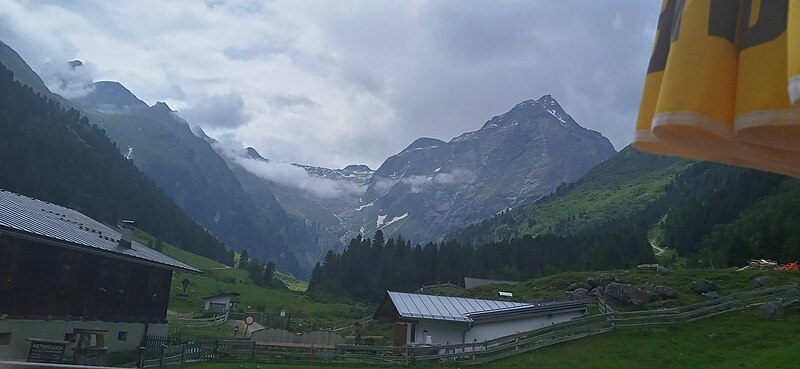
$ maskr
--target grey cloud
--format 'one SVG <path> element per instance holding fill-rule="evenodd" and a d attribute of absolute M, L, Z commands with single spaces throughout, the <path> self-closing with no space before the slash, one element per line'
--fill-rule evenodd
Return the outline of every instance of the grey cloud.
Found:
<path fill-rule="evenodd" d="M 360 195 L 366 191 L 366 187 L 351 183 L 312 176 L 301 167 L 287 163 L 254 159 L 245 156 L 241 150 L 234 150 L 222 148 L 221 152 L 229 158 L 246 170 L 262 178 L 284 186 L 303 190 L 316 197 L 323 198 L 332 198 L 345 196 Z"/>
<path fill-rule="evenodd" d="M 379 178 L 373 179 L 372 189 L 377 195 L 381 196 L 386 193 L 394 186 L 399 182 L 395 179 L 386 178 L 382 178 L 378 177 Z"/>
<path fill-rule="evenodd" d="M 62 62 L 56 63 L 46 63 L 40 69 L 40 77 L 46 85 L 51 91 L 68 99 L 77 98 L 85 96 L 94 90 L 92 76 L 89 68 L 82 64 L 74 64 Z"/>
<path fill-rule="evenodd" d="M 464 184 L 473 182 L 476 178 L 476 174 L 471 171 L 462 169 L 456 169 L 451 172 L 438 173 L 431 175 L 413 175 L 405 177 L 400 181 L 408 185 L 409 185 L 412 193 L 419 193 L 434 183 L 447 186 Z"/>
<path fill-rule="evenodd" d="M 245 124 L 250 120 L 250 116 L 245 109 L 244 99 L 236 93 L 228 93 L 222 95 L 202 96 L 193 100 L 191 105 L 181 110 L 180 115 L 189 122 L 196 125 L 200 125 L 204 127 L 235 128 Z"/>
<path fill-rule="evenodd" d="M 410 186 L 411 193 L 418 193 L 425 189 L 430 183 L 433 178 L 432 176 L 418 175 L 409 176 L 402 178 L 401 182 Z"/>
<path fill-rule="evenodd" d="M 579 123 L 604 134 L 619 148 L 630 143 L 652 38 L 642 36 L 641 30 L 652 28 L 657 19 L 660 2 L 655 0 L 630 2 L 609 0 L 605 1 L 511 2 L 476 2 L 442 1 L 423 3 L 414 16 L 391 21 L 389 25 L 371 31 L 375 9 L 360 9 L 361 13 L 341 20 L 330 27 L 333 39 L 345 50 L 343 67 L 353 84 L 362 84 L 357 75 L 392 75 L 389 100 L 396 111 L 395 123 L 403 126 L 401 145 L 421 136 L 432 136 L 446 140 L 464 131 L 476 128 L 494 115 L 502 114 L 518 102 L 546 94 L 553 94 Z M 394 47 L 372 47 L 371 41 L 335 35 L 371 32 L 384 35 L 383 44 Z M 384 30 L 391 32 L 408 23 L 414 24 L 403 34 L 385 34 Z M 398 11 L 398 19 L 405 15 Z"/>
<path fill-rule="evenodd" d="M 297 106 L 306 107 L 312 107 L 320 105 L 313 100 L 306 96 L 300 95 L 276 95 L 273 100 L 276 106 L 284 108 Z"/>
<path fill-rule="evenodd" d="M 471 171 L 460 169 L 456 169 L 449 173 L 439 173 L 434 176 L 434 181 L 440 184 L 447 185 L 456 185 L 470 183 L 475 181 L 476 177 L 475 173 Z"/>
<path fill-rule="evenodd" d="M 248 132 L 237 136 L 262 152 L 287 161 L 339 167 L 350 162 L 366 162 L 373 167 L 420 136 L 447 139 L 478 128 L 494 115 L 502 114 L 519 102 L 551 93 L 578 123 L 605 134 L 619 149 L 630 142 L 660 5 L 659 0 L 459 1 L 412 2 L 404 0 L 372 2 L 346 1 L 207 1 L 206 6 L 192 2 L 171 2 L 169 6 L 155 7 L 169 16 L 152 18 L 152 11 L 100 1 L 48 2 L 50 8 L 66 8 L 74 18 L 55 16 L 39 3 L 19 0 L 0 4 L 0 38 L 16 49 L 38 72 L 45 61 L 60 63 L 79 57 L 92 60 L 92 53 L 103 54 L 102 79 L 118 80 L 152 102 L 170 96 L 190 123 L 199 124 L 214 132 Z M 130 58 L 83 44 L 97 40 L 100 34 L 122 50 L 146 51 L 146 55 Z M 220 25 L 220 43 L 210 49 L 202 34 L 212 26 Z M 135 85 L 148 68 L 173 71 L 175 75 L 150 74 L 150 79 Z M 243 95 L 208 97 L 210 85 L 217 91 L 235 90 Z M 247 26 L 254 17 L 262 23 L 257 38 Z M 309 101 L 319 104 L 313 109 L 273 109 L 282 106 L 310 106 Z M 133 32 L 130 24 L 148 24 L 146 32 Z M 307 129 L 317 122 L 329 122 L 331 128 Z M 271 73 L 289 75 L 292 79 L 269 78 Z M 263 85 L 250 83 L 256 76 L 267 79 Z M 186 55 L 193 53 L 202 56 L 187 62 Z M 314 143 L 300 146 L 298 140 Z M 180 48 L 181 53 L 163 52 Z M 260 115 L 245 113 L 250 109 Z"/>

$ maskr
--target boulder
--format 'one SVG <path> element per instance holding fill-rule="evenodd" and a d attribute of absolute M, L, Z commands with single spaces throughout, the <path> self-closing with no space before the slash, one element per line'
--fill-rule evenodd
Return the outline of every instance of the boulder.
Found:
<path fill-rule="evenodd" d="M 710 300 L 714 299 L 718 299 L 720 296 L 718 292 L 714 291 L 710 291 L 708 292 L 702 293 L 702 297 L 703 296 Z"/>
<path fill-rule="evenodd" d="M 626 284 L 615 282 L 611 282 L 605 287 L 604 296 L 610 299 L 614 302 L 622 305 L 636 307 L 640 307 L 648 301 L 648 296 L 643 290 L 630 284 Z"/>
<path fill-rule="evenodd" d="M 582 288 L 587 290 L 591 290 L 593 286 L 591 286 L 586 283 L 580 282 L 570 284 L 567 288 L 566 291 L 573 291 L 577 289 Z"/>
<path fill-rule="evenodd" d="M 768 319 L 781 319 L 784 315 L 785 312 L 782 299 L 779 298 L 762 305 L 760 309 Z"/>
<path fill-rule="evenodd" d="M 588 299 L 590 298 L 590 294 L 588 289 L 584 288 L 578 288 L 572 291 L 567 291 L 566 293 L 569 300 L 581 300 Z"/>
<path fill-rule="evenodd" d="M 615 275 L 608 273 L 604 273 L 597 277 L 588 277 L 586 282 L 591 288 L 598 287 L 604 287 L 613 282 L 617 282 L 617 279 Z"/>
<path fill-rule="evenodd" d="M 677 292 L 672 288 L 667 286 L 661 285 L 657 285 L 653 287 L 653 292 L 654 292 L 660 296 L 660 298 L 665 299 L 672 299 L 677 298 Z"/>
<path fill-rule="evenodd" d="M 762 287 L 767 287 L 767 286 L 771 285 L 771 281 L 770 277 L 766 276 L 755 276 L 751 281 L 753 289 L 756 289 Z"/>
<path fill-rule="evenodd" d="M 602 295 L 604 288 L 602 287 L 596 287 L 592 288 L 589 294 L 590 296 L 595 297 Z"/>
<path fill-rule="evenodd" d="M 711 281 L 707 280 L 699 280 L 691 282 L 691 288 L 695 293 L 702 294 L 714 291 L 718 291 L 718 287 Z"/>

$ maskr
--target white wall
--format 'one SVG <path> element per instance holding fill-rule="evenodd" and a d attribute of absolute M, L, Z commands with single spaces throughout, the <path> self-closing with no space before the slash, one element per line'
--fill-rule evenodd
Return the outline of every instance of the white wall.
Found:
<path fill-rule="evenodd" d="M 14 320 L 0 320 L 0 333 L 12 333 L 10 345 L 0 345 L 0 360 L 12 359 L 23 360 L 27 358 L 29 347 L 28 337 L 55 340 L 63 340 L 66 333 L 73 333 L 73 328 L 94 329 L 100 329 L 109 331 L 105 335 L 105 343 L 110 352 L 137 351 L 143 337 L 145 324 L 141 323 L 120 323 L 91 321 L 85 322 L 77 321 Z M 166 336 L 168 332 L 168 326 L 164 324 L 149 324 L 148 335 L 155 336 Z M 124 342 L 118 340 L 118 332 L 127 332 L 127 338 Z M 66 354 L 72 353 L 69 346 Z"/>
<path fill-rule="evenodd" d="M 226 308 L 225 307 L 225 311 L 228 311 L 230 308 L 230 304 L 233 298 L 233 296 L 216 296 L 212 298 L 210 298 L 205 300 L 204 310 L 209 312 L 211 303 L 218 304 L 224 304 Z"/>
<path fill-rule="evenodd" d="M 432 339 L 432 345 L 447 345 L 477 342 L 481 342 L 518 333 L 530 331 L 554 324 L 567 321 L 584 315 L 580 310 L 549 315 L 532 316 L 516 319 L 473 323 L 473 327 L 468 330 L 468 323 L 462 322 L 435 320 L 421 320 L 417 323 L 414 342 L 410 342 L 410 324 L 407 325 L 407 344 L 424 344 L 424 331 L 427 330 Z"/>
<path fill-rule="evenodd" d="M 584 315 L 579 311 L 554 314 L 550 316 L 546 315 L 528 317 L 519 319 L 481 323 L 475 324 L 466 334 L 466 343 L 481 342 L 518 333 L 530 331 L 548 326 L 557 323 L 564 322 Z"/>
<path fill-rule="evenodd" d="M 427 334 L 431 336 L 432 344 L 437 345 L 459 344 L 462 343 L 463 332 L 468 328 L 468 324 L 465 322 L 443 321 L 435 320 L 420 320 L 417 324 L 414 344 L 423 344 L 425 331 L 427 330 Z M 410 331 L 410 326 L 406 328 Z"/>

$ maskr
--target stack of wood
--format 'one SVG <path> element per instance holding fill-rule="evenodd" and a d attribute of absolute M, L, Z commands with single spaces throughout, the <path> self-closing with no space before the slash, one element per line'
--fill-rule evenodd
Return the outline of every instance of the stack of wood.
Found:
<path fill-rule="evenodd" d="M 654 271 L 659 273 L 663 273 L 668 271 L 669 270 L 665 267 L 658 264 L 640 264 L 637 266 L 637 270 L 646 271 Z"/>
<path fill-rule="evenodd" d="M 778 270 L 779 266 L 777 262 L 772 260 L 766 259 L 751 259 L 747 265 L 743 267 L 738 269 L 738 271 L 749 270 L 761 270 L 765 269 L 774 270 Z"/>

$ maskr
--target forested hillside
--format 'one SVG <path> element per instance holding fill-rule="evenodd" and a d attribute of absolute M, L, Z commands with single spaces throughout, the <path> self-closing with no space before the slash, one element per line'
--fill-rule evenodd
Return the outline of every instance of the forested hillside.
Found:
<path fill-rule="evenodd" d="M 594 226 L 598 223 L 640 212 L 661 196 L 677 174 L 685 170 L 692 162 L 685 160 L 642 153 L 629 146 L 606 161 L 592 168 L 585 176 L 575 183 L 565 183 L 558 187 L 556 191 L 532 204 L 519 207 L 461 229 L 451 231 L 445 238 L 457 240 L 461 242 L 482 243 L 517 237 L 552 233 L 557 234 L 569 234 Z"/>
<path fill-rule="evenodd" d="M 767 258 L 788 262 L 796 260 L 800 255 L 800 244 L 796 243 L 797 210 L 793 207 L 799 184 L 797 180 L 775 174 L 706 162 L 697 162 L 642 153 L 628 147 L 614 157 L 592 169 L 585 177 L 576 183 L 563 185 L 554 193 L 533 204 L 509 211 L 487 220 L 450 233 L 449 239 L 480 244 L 532 235 L 570 235 L 589 231 L 598 232 L 598 225 L 614 223 L 613 219 L 641 222 L 648 230 L 648 238 L 655 246 L 672 248 L 695 264 L 724 266 L 740 265 L 752 257 Z"/>
<path fill-rule="evenodd" d="M 12 73 L 0 63 L 0 130 L 3 134 L 0 139 L 0 188 L 37 198 L 75 209 L 108 224 L 116 224 L 122 219 L 135 219 L 139 227 L 163 240 L 195 253 L 231 264 L 233 255 L 223 244 L 190 218 L 128 160 L 122 157 L 118 148 L 106 136 L 103 130 L 90 124 L 87 118 L 74 109 L 66 110 L 55 101 L 36 94 L 32 89 L 14 81 Z"/>
<path fill-rule="evenodd" d="M 387 289 L 411 291 L 422 285 L 447 282 L 461 283 L 464 276 L 524 280 L 566 271 L 597 270 L 632 267 L 639 263 L 655 262 L 651 244 L 676 250 L 679 255 L 686 256 L 690 266 L 741 266 L 751 258 L 769 258 L 783 262 L 796 261 L 800 256 L 800 181 L 774 174 L 705 162 L 695 162 L 644 154 L 628 148 L 607 162 L 599 165 L 578 183 L 563 186 L 555 193 L 530 206 L 513 210 L 453 234 L 459 236 L 443 242 L 417 246 L 400 238 L 383 242 L 383 233 L 376 233 L 374 239 L 354 238 L 340 256 L 330 252 L 313 273 L 309 289 L 338 293 L 361 299 L 374 299 Z"/>
<path fill-rule="evenodd" d="M 359 237 L 353 238 L 342 254 L 328 253 L 321 264 L 315 266 L 309 286 L 309 291 L 322 291 L 368 301 L 378 299 L 386 290 L 413 291 L 424 285 L 448 282 L 462 285 L 464 276 L 473 276 L 515 280 L 525 280 L 567 271 L 594 270 L 631 267 L 637 264 L 654 262 L 654 257 L 646 238 L 647 234 L 646 224 L 635 219 L 628 219 L 599 225 L 591 231 L 568 236 L 543 235 L 535 237 L 527 236 L 475 246 L 454 241 L 413 245 L 399 236 L 385 241 L 381 230 L 377 231 L 372 239 Z"/>

